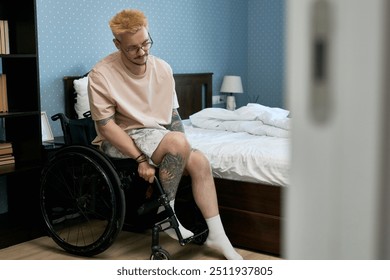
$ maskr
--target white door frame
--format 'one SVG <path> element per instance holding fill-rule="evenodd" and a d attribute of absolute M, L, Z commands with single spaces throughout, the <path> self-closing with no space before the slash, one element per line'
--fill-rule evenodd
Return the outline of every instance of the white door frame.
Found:
<path fill-rule="evenodd" d="M 287 39 L 286 52 L 286 96 L 288 106 L 292 113 L 292 151 L 291 184 L 287 189 L 283 208 L 285 220 L 282 242 L 283 257 L 291 259 L 368 259 L 389 258 L 389 234 L 390 215 L 388 203 L 390 197 L 388 168 L 390 156 L 389 140 L 390 136 L 389 118 L 390 98 L 386 95 L 390 85 L 386 80 L 389 75 L 388 33 L 386 18 L 390 15 L 387 0 L 327 0 L 331 8 L 330 30 L 331 36 L 327 61 L 329 67 L 327 111 L 330 115 L 324 122 L 315 121 L 312 112 L 311 46 L 312 22 L 310 17 L 312 4 L 318 0 L 288 0 L 286 4 L 287 23 L 286 28 Z"/>

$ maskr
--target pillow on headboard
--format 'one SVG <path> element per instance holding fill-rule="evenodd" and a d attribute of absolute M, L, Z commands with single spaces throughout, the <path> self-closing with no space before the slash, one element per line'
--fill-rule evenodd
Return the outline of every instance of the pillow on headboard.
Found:
<path fill-rule="evenodd" d="M 75 90 L 77 94 L 76 97 L 76 101 L 74 106 L 78 117 L 80 119 L 84 118 L 83 114 L 86 112 L 90 111 L 89 101 L 88 98 L 88 91 L 87 87 L 88 87 L 88 76 L 81 78 L 73 81 L 73 85 Z"/>

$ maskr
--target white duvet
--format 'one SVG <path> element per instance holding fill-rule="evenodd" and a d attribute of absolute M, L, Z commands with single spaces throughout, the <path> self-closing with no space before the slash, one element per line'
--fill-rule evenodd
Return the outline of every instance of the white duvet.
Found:
<path fill-rule="evenodd" d="M 190 116 L 190 119 L 193 126 L 201 128 L 217 130 L 221 130 L 235 132 L 246 132 L 253 135 L 264 136 L 262 135 L 288 138 L 289 136 L 290 124 L 289 111 L 279 108 L 272 108 L 258 104 L 250 103 L 246 106 L 244 106 L 234 111 L 230 111 L 222 108 L 207 108 Z"/>
<path fill-rule="evenodd" d="M 240 181 L 252 182 L 283 186 L 287 186 L 289 182 L 290 152 L 289 131 L 290 121 L 287 117 L 289 112 L 283 109 L 266 107 L 258 104 L 250 104 L 234 111 L 218 108 L 207 108 L 191 116 L 184 122 L 186 134 L 193 148 L 201 150 L 209 158 L 213 171 L 214 177 Z"/>

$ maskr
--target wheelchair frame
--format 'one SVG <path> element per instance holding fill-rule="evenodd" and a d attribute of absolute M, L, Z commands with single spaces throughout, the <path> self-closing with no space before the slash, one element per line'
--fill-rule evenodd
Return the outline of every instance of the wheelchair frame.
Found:
<path fill-rule="evenodd" d="M 42 172 L 41 181 L 40 199 L 41 211 L 49 234 L 56 243 L 67 252 L 78 255 L 87 256 L 92 256 L 103 252 L 112 244 L 123 227 L 129 206 L 132 207 L 131 215 L 135 223 L 132 227 L 144 229 L 152 227 L 151 259 L 170 259 L 169 253 L 160 246 L 159 239 L 159 233 L 173 227 L 182 246 L 190 242 L 198 244 L 203 244 L 207 238 L 208 229 L 195 204 L 195 213 L 192 217 L 193 226 L 184 225 L 194 232 L 194 236 L 184 239 L 179 231 L 177 217 L 170 205 L 167 197 L 157 176 L 151 186 L 138 175 L 136 160 L 130 159 L 116 159 L 110 158 L 102 152 L 89 144 L 96 134 L 92 119 L 87 114 L 85 119 L 71 120 L 61 113 L 52 116 L 52 120 L 60 119 L 65 138 L 65 145 L 48 160 Z M 141 201 L 132 200 L 127 206 L 127 197 L 132 197 L 134 191 L 138 192 L 137 196 Z M 164 211 L 157 215 L 157 210 L 160 206 L 164 206 Z M 142 225 L 135 224 L 141 220 L 146 222 Z"/>

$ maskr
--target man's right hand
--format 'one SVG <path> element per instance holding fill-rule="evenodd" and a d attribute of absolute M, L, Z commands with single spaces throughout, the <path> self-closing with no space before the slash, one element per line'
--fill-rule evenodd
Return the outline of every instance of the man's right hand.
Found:
<path fill-rule="evenodd" d="M 153 183 L 155 175 L 155 167 L 151 165 L 146 161 L 138 164 L 138 170 L 139 176 L 150 183 Z"/>

